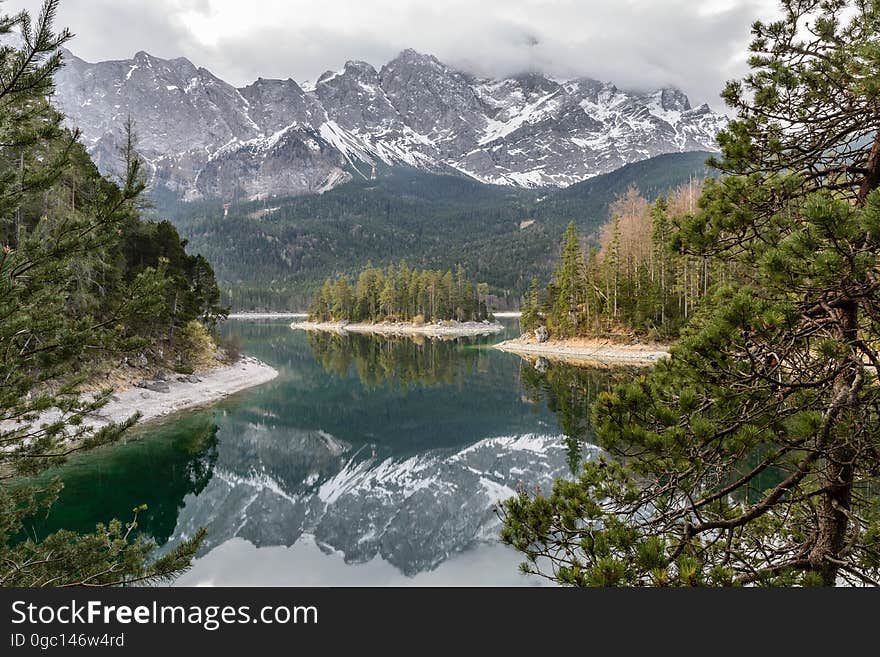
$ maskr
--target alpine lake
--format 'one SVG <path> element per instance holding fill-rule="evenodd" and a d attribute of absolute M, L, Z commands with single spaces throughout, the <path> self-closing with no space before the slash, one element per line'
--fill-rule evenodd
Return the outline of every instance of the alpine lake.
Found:
<path fill-rule="evenodd" d="M 204 526 L 209 534 L 193 566 L 175 585 L 369 586 L 402 585 L 540 586 L 544 580 L 519 574 L 520 554 L 500 543 L 497 505 L 520 489 L 549 492 L 556 478 L 574 476 L 582 459 L 593 458 L 588 406 L 598 393 L 633 375 L 631 370 L 577 367 L 540 359 L 530 361 L 489 348 L 494 343 L 519 335 L 518 319 L 502 319 L 504 334 L 450 340 L 308 333 L 290 329 L 290 319 L 227 321 L 221 330 L 239 335 L 243 349 L 279 370 L 276 380 L 231 396 L 220 403 L 133 429 L 121 444 L 77 456 L 57 472 L 66 485 L 57 503 L 28 529 L 39 536 L 58 529 L 89 530 L 111 518 L 130 519 L 134 508 L 146 503 L 137 530 L 166 550 Z"/>

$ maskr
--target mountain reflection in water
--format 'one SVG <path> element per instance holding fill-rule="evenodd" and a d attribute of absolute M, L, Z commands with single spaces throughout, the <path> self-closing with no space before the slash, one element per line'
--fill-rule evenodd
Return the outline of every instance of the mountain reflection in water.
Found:
<path fill-rule="evenodd" d="M 126 444 L 80 457 L 60 472 L 67 486 L 50 517 L 37 522 L 32 530 L 45 533 L 59 527 L 86 528 L 110 517 L 127 518 L 135 505 L 149 504 L 139 529 L 166 549 L 203 526 L 210 532 L 197 562 L 179 584 L 300 584 L 304 585 L 385 584 L 537 584 L 517 574 L 518 554 L 496 542 L 500 525 L 493 506 L 522 488 L 549 492 L 556 477 L 569 476 L 581 458 L 592 457 L 587 403 L 624 374 L 527 361 L 486 347 L 517 332 L 517 321 L 507 321 L 507 335 L 447 341 L 311 334 L 291 330 L 285 321 L 264 322 L 229 322 L 224 330 L 239 334 L 247 351 L 277 367 L 281 375 L 269 384 L 241 393 L 212 408 L 189 414 L 163 425 L 141 427 Z"/>

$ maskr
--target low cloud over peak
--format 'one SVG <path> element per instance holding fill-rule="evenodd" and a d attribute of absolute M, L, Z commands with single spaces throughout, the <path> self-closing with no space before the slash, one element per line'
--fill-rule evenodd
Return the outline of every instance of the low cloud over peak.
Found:
<path fill-rule="evenodd" d="M 77 36 L 69 47 L 79 56 L 90 61 L 128 58 L 137 50 L 167 58 L 186 57 L 232 83 L 243 86 L 260 77 L 316 81 L 326 70 L 339 70 L 348 60 L 362 60 L 378 68 L 407 49 L 436 56 L 440 61 L 474 74 L 497 77 L 534 71 L 556 77 L 587 77 L 611 81 L 621 88 L 644 89 L 672 86 L 685 90 L 696 105 L 704 102 L 721 109 L 719 94 L 726 80 L 744 74 L 750 23 L 774 16 L 775 0 L 714 0 L 697 6 L 689 0 L 557 0 L 487 0 L 476 5 L 465 0 L 328 0 L 318 3 L 295 0 L 260 0 L 251 12 L 232 0 L 62 0 L 58 26 L 69 26 Z M 7 12 L 23 8 L 38 11 L 40 0 L 7 0 L 0 9 Z"/>

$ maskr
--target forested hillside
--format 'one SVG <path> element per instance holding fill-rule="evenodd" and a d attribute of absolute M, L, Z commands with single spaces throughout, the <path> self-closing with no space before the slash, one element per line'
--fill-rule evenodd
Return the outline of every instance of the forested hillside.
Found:
<path fill-rule="evenodd" d="M 376 180 L 356 180 L 322 195 L 260 201 L 230 206 L 227 217 L 220 202 L 177 204 L 157 198 L 156 214 L 169 217 L 189 241 L 191 250 L 202 253 L 215 265 L 224 301 L 236 309 L 305 309 L 327 276 L 354 275 L 370 262 L 379 267 L 401 259 L 424 268 L 447 270 L 462 265 L 469 277 L 487 282 L 503 306 L 516 307 L 532 276 L 548 282 L 560 239 L 569 221 L 575 221 L 582 235 L 595 242 L 599 227 L 607 221 L 609 203 L 633 184 L 649 199 L 692 179 L 707 176 L 706 153 L 685 153 L 659 156 L 560 190 L 529 190 L 481 184 L 463 177 L 432 175 L 400 167 L 380 169 Z"/>
<path fill-rule="evenodd" d="M 108 403 L 113 389 L 95 391 L 95 374 L 129 361 L 138 366 L 187 367 L 211 343 L 207 328 L 223 315 L 213 271 L 205 258 L 189 254 L 170 222 L 149 223 L 141 218 L 143 184 L 141 165 L 130 138 L 119 155 L 124 175 L 118 180 L 103 179 L 75 134 L 62 127 L 63 116 L 49 106 L 53 76 L 63 62 L 60 48 L 71 35 L 52 31 L 58 0 L 46 0 L 40 15 L 0 16 L 0 41 L 8 45 L 14 32 L 22 46 L 0 45 L 0 242 L 0 586 L 34 586 L 82 584 L 102 585 L 167 578 L 186 568 L 203 535 L 199 533 L 159 559 L 148 558 L 153 546 L 148 541 L 129 537 L 134 526 L 114 519 L 88 535 L 62 531 L 40 537 L 24 531 L 26 520 L 37 513 L 45 514 L 62 489 L 58 480 L 29 485 L 17 477 L 36 475 L 63 463 L 71 453 L 116 442 L 138 417 L 95 430 L 82 421 Z"/>
<path fill-rule="evenodd" d="M 93 321 L 97 329 L 112 327 L 127 341 L 108 351 L 98 349 L 83 353 L 83 365 L 142 352 L 151 359 L 163 351 L 177 352 L 185 360 L 181 331 L 194 321 L 210 328 L 225 315 L 212 267 L 203 256 L 186 252 L 187 242 L 181 239 L 176 228 L 168 220 L 148 221 L 141 217 L 143 182 L 136 153 L 120 151 L 119 158 L 128 172 L 126 180 L 110 180 L 101 176 L 76 135 L 59 127 L 54 135 L 33 134 L 36 141 L 19 145 L 6 163 L 8 179 L 17 177 L 23 192 L 10 201 L 14 204 L 0 223 L 0 241 L 4 250 L 2 264 L 11 276 L 6 304 L 16 299 L 25 304 L 24 292 L 18 285 L 23 269 L 32 284 L 44 284 L 42 267 L 52 258 L 64 259 L 55 265 L 48 281 L 63 285 L 63 296 L 55 301 L 71 321 Z M 52 123 L 60 122 L 60 115 L 47 106 L 42 111 Z M 88 237 L 84 245 L 77 240 Z M 28 130 L 27 124 L 17 129 Z"/>

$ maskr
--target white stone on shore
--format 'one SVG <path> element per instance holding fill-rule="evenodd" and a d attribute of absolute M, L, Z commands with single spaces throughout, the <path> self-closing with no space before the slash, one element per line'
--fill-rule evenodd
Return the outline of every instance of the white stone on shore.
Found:
<path fill-rule="evenodd" d="M 277 370 L 253 357 L 244 356 L 236 363 L 199 374 L 197 382 L 177 380 L 167 382 L 168 392 L 151 393 L 147 399 L 141 399 L 136 390 L 132 389 L 117 393 L 117 399 L 109 403 L 100 410 L 98 417 L 89 421 L 96 422 L 96 429 L 108 423 L 123 421 L 137 412 L 141 413 L 141 423 L 176 412 L 213 403 L 239 391 L 265 383 L 277 377 Z"/>
<path fill-rule="evenodd" d="M 524 356 L 538 356 L 553 360 L 559 360 L 587 364 L 594 363 L 600 365 L 622 365 L 643 366 L 652 365 L 659 360 L 668 356 L 668 351 L 662 348 L 652 350 L 641 348 L 635 348 L 631 345 L 620 345 L 608 344 L 592 346 L 569 346 L 562 344 L 547 342 L 538 344 L 525 342 L 518 340 L 509 340 L 493 345 L 495 349 Z"/>
<path fill-rule="evenodd" d="M 78 429 L 85 427 L 99 429 L 111 423 L 125 421 L 136 413 L 140 413 L 140 424 L 181 411 L 212 404 L 236 392 L 268 382 L 277 377 L 279 373 L 274 368 L 252 357 L 244 356 L 236 363 L 199 374 L 198 380 L 175 380 L 167 382 L 167 391 L 148 391 L 136 386 L 114 394 L 109 402 L 95 413 L 88 415 Z M 41 415 L 35 425 L 54 422 L 60 419 L 60 411 L 52 410 Z M 14 424 L 8 422 L 1 428 L 12 429 Z"/>

